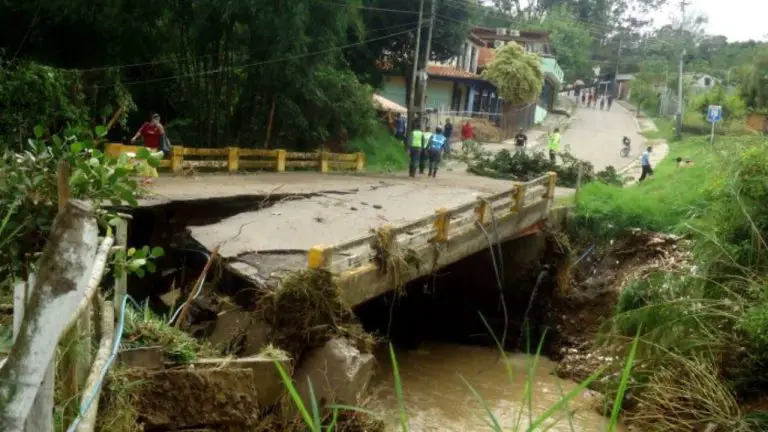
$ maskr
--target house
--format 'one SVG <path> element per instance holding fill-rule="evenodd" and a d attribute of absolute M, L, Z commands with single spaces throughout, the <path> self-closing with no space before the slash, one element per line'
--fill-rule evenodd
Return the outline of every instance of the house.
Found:
<path fill-rule="evenodd" d="M 705 91 L 709 90 L 715 86 L 715 85 L 720 84 L 721 80 L 708 74 L 694 73 L 692 74 L 686 74 L 686 78 L 690 80 L 691 88 L 697 91 Z"/>
<path fill-rule="evenodd" d="M 426 69 L 428 77 L 427 85 L 426 106 L 427 110 L 458 117 L 484 117 L 499 124 L 504 110 L 531 111 L 530 119 L 516 125 L 526 127 L 543 120 L 549 110 L 553 109 L 554 99 L 563 82 L 564 73 L 553 56 L 549 41 L 549 33 L 544 31 L 521 31 L 475 27 L 462 45 L 459 55 L 442 62 L 429 62 Z M 481 77 L 482 72 L 493 59 L 495 49 L 507 43 L 518 43 L 530 52 L 540 54 L 545 78 L 545 83 L 537 103 L 528 107 L 509 107 L 498 94 L 495 86 Z M 406 94 L 406 80 L 401 76 L 391 75 L 385 77 L 383 85 L 379 92 L 384 97 L 407 107 Z"/>
<path fill-rule="evenodd" d="M 538 100 L 535 118 L 535 123 L 542 122 L 548 111 L 552 111 L 556 95 L 564 84 L 564 72 L 555 59 L 553 50 L 551 46 L 548 31 L 538 30 L 515 30 L 503 28 L 495 28 L 475 27 L 472 31 L 472 35 L 480 39 L 485 43 L 480 55 L 481 59 L 478 66 L 481 70 L 493 60 L 494 50 L 508 43 L 516 43 L 523 47 L 526 51 L 538 54 L 541 59 L 544 76 L 544 85 Z"/>
<path fill-rule="evenodd" d="M 634 74 L 618 74 L 616 77 L 616 83 L 617 89 L 616 94 L 616 98 L 622 100 L 628 100 L 630 95 L 630 85 L 631 81 L 634 77 Z"/>

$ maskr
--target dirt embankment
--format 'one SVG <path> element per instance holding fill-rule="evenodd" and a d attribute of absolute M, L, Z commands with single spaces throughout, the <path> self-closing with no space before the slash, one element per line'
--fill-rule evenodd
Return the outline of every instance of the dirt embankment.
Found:
<path fill-rule="evenodd" d="M 556 339 L 549 355 L 560 362 L 555 372 L 562 378 L 583 381 L 603 366 L 610 366 L 621 361 L 620 357 L 599 344 L 598 337 L 599 331 L 610 329 L 610 318 L 614 315 L 622 290 L 635 281 L 642 280 L 652 272 L 679 270 L 689 262 L 689 256 L 683 240 L 678 237 L 641 230 L 635 230 L 604 245 L 592 244 L 584 250 L 561 276 L 560 292 L 552 301 Z M 595 387 L 600 387 L 598 382 Z"/>

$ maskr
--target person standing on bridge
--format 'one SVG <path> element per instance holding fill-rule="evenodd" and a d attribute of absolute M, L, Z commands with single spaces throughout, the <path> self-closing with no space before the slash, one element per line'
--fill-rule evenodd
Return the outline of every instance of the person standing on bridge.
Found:
<path fill-rule="evenodd" d="M 415 177 L 416 171 L 421 158 L 422 149 L 424 145 L 424 138 L 423 133 L 418 122 L 415 122 L 410 134 L 409 151 L 410 158 L 409 169 L 409 177 Z"/>
<path fill-rule="evenodd" d="M 447 118 L 443 130 L 443 134 L 446 139 L 444 149 L 444 153 L 445 157 L 449 157 L 451 152 L 450 146 L 450 142 L 453 130 L 453 126 L 450 118 Z"/>
<path fill-rule="evenodd" d="M 439 127 L 437 127 L 435 133 L 432 137 L 428 145 L 429 169 L 428 176 L 435 178 L 438 167 L 440 163 L 442 154 L 447 141 L 447 139 L 443 134 L 443 130 Z"/>
<path fill-rule="evenodd" d="M 524 132 L 524 128 L 520 128 L 518 133 L 514 136 L 516 154 L 517 153 L 519 153 L 523 152 L 525 147 L 527 143 L 527 136 Z"/>
<path fill-rule="evenodd" d="M 401 113 L 397 113 L 395 123 L 395 137 L 403 142 L 407 150 L 406 129 L 406 121 L 404 117 L 403 117 Z"/>
<path fill-rule="evenodd" d="M 432 137 L 433 133 L 429 131 L 429 126 L 425 126 L 423 134 L 423 142 L 419 162 L 419 174 L 423 175 L 427 167 L 427 163 L 429 158 L 428 151 L 428 147 Z"/>
<path fill-rule="evenodd" d="M 553 132 L 548 136 L 548 143 L 549 155 L 551 163 L 556 164 L 556 156 L 560 151 L 560 144 L 561 136 L 558 128 L 554 128 Z"/>

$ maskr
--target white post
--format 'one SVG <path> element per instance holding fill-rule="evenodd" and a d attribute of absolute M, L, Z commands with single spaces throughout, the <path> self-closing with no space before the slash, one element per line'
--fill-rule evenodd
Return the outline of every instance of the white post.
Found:
<path fill-rule="evenodd" d="M 712 124 L 711 128 L 711 132 L 710 143 L 712 146 L 714 143 L 715 123 L 714 120 L 710 123 Z"/>

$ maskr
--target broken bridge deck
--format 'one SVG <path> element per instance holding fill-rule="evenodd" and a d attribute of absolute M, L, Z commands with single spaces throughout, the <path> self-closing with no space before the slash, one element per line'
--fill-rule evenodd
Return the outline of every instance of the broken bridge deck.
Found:
<path fill-rule="evenodd" d="M 479 220 L 491 231 L 491 208 L 500 241 L 505 241 L 545 219 L 554 189 L 554 177 L 549 175 L 527 183 L 521 183 L 467 176 L 464 181 L 384 176 L 360 176 L 306 173 L 275 173 L 252 175 L 215 175 L 192 178 L 160 178 L 152 188 L 153 196 L 141 202 L 144 207 L 176 201 L 265 196 L 278 193 L 285 198 L 261 209 L 242 212 L 210 224 L 187 227 L 191 237 L 209 251 L 220 245 L 220 255 L 234 272 L 260 285 L 276 282 L 285 273 L 309 267 L 321 268 L 337 273 L 349 304 L 356 305 L 401 283 L 375 270 L 373 245 L 383 226 L 392 229 L 393 243 L 414 253 L 420 262 L 434 262 L 441 267 L 487 247 L 487 240 L 475 222 Z M 411 279 L 435 270 L 424 264 L 405 277 Z M 481 205 L 488 207 L 483 216 L 478 213 Z M 437 258 L 436 245 L 443 251 Z M 445 213 L 435 213 L 439 209 L 445 209 Z M 443 219 L 445 230 L 438 221 Z"/>

